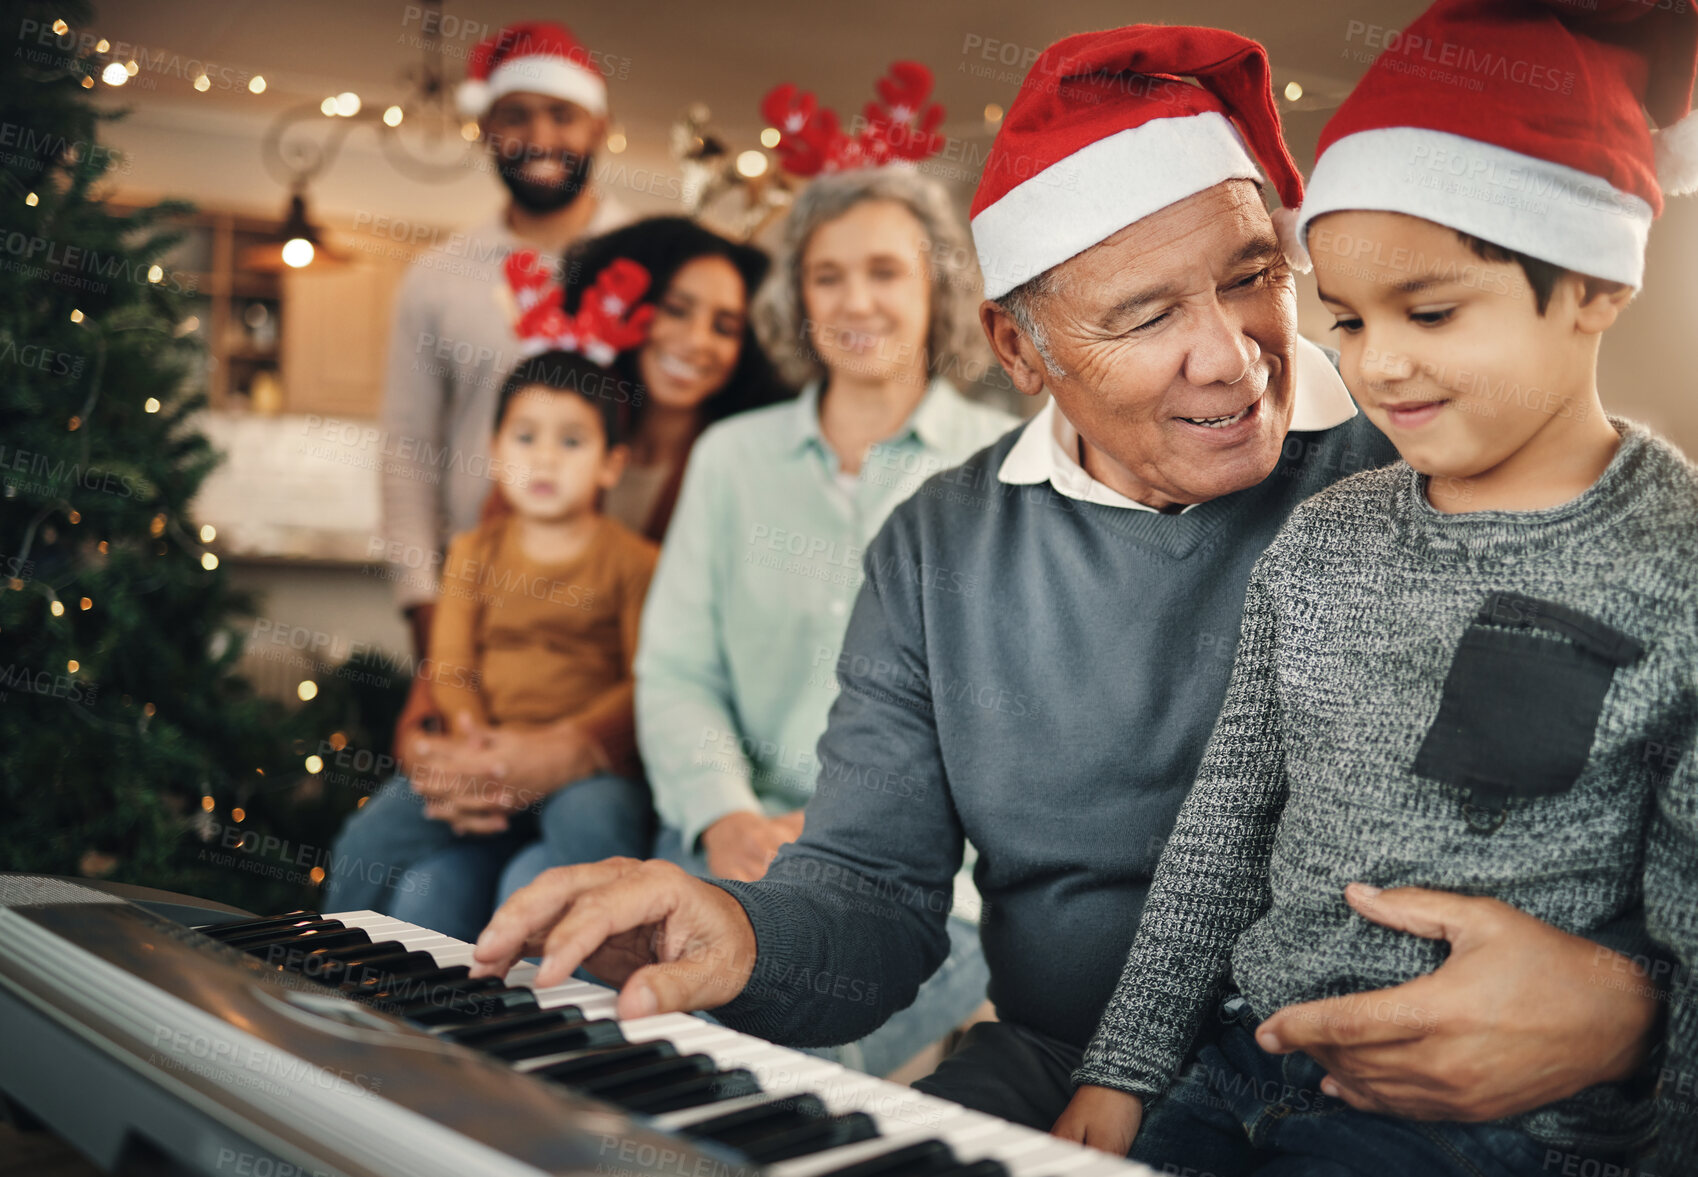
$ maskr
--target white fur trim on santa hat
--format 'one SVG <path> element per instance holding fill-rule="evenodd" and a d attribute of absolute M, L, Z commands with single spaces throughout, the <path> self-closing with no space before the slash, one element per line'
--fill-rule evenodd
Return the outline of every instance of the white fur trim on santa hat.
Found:
<path fill-rule="evenodd" d="M 592 65 L 575 63 L 559 57 L 533 55 L 506 60 L 492 70 L 487 82 L 465 81 L 456 90 L 456 103 L 461 113 L 467 118 L 481 118 L 496 101 L 505 94 L 523 91 L 545 94 L 575 103 L 594 115 L 606 114 L 607 92 L 603 79 Z"/>
<path fill-rule="evenodd" d="M 984 279 L 984 297 L 995 299 L 1148 215 L 1206 189 L 1232 179 L 1262 179 L 1239 134 L 1225 116 L 1211 111 L 1194 115 L 1153 120 L 1099 139 L 1027 178 L 972 219 L 971 228 Z"/>
<path fill-rule="evenodd" d="M 1664 196 L 1687 195 L 1698 191 L 1698 113 L 1689 113 L 1678 121 L 1653 132 L 1657 178 Z"/>
<path fill-rule="evenodd" d="M 1313 221 L 1324 213 L 1351 210 L 1392 211 L 1422 218 L 1582 274 L 1640 286 L 1652 209 L 1642 199 L 1586 172 L 1459 135 L 1416 127 L 1394 127 L 1354 133 L 1331 144 L 1316 163 L 1298 219 L 1299 234 L 1307 244 Z"/>

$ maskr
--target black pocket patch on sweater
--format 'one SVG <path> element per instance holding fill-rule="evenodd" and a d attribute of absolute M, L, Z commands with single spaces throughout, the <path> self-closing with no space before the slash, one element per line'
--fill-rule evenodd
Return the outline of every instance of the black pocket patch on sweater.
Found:
<path fill-rule="evenodd" d="M 1471 827 L 1487 833 L 1501 825 L 1508 800 L 1557 794 L 1571 788 L 1586 765 L 1604 700 L 1617 668 L 1633 664 L 1643 653 L 1642 643 L 1594 618 L 1562 605 L 1501 591 L 1489 597 L 1462 638 L 1445 681 L 1439 711 L 1416 756 L 1413 772 L 1464 789 L 1463 812 Z"/>

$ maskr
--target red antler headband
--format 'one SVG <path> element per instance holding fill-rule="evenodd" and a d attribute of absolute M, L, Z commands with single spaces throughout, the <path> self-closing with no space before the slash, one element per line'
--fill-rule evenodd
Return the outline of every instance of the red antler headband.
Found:
<path fill-rule="evenodd" d="M 799 177 L 860 167 L 879 166 L 899 160 L 917 161 L 940 151 L 944 138 L 934 130 L 943 120 L 945 109 L 935 103 L 925 103 L 933 88 L 933 73 L 922 64 L 903 61 L 892 64 L 887 75 L 874 84 L 881 102 L 869 102 L 863 109 L 864 126 L 856 136 L 844 132 L 834 111 L 820 108 L 814 93 L 799 91 L 794 83 L 783 83 L 771 90 L 761 104 L 762 114 L 782 134 L 776 149 L 782 168 Z"/>
<path fill-rule="evenodd" d="M 518 305 L 519 316 L 515 326 L 521 354 L 528 357 L 552 350 L 576 352 L 604 367 L 611 363 L 618 353 L 643 343 L 655 311 L 651 304 L 630 309 L 649 287 L 650 275 L 640 263 L 619 257 L 604 268 L 584 295 L 575 316 L 563 310 L 564 290 L 538 264 L 538 252 L 524 249 L 508 255 L 504 265 L 506 277 Z"/>

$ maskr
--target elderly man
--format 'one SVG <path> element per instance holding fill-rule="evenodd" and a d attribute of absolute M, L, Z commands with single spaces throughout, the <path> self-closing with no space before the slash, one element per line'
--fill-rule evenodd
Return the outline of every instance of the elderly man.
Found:
<path fill-rule="evenodd" d="M 1071 1075 L 1117 980 L 1156 863 L 1222 703 L 1250 568 L 1297 502 L 1342 477 L 1392 458 L 1390 446 L 1359 416 L 1322 352 L 1297 337 L 1291 268 L 1257 188 L 1256 153 L 1287 209 L 1299 203 L 1302 185 L 1282 144 L 1261 47 L 1220 30 L 1139 27 L 1067 38 L 1040 57 L 1004 121 L 975 201 L 973 228 L 987 281 L 982 326 L 1019 389 L 1053 397 L 1042 414 L 898 506 L 872 546 L 837 668 L 841 691 L 818 749 L 822 775 L 801 837 L 758 883 L 702 883 L 665 864 L 609 861 L 546 875 L 503 907 L 478 943 L 481 970 L 502 971 L 522 954 L 546 953 L 539 983 L 552 983 L 580 964 L 623 985 L 621 1016 L 706 1008 L 731 1026 L 797 1045 L 853 1040 L 905 1005 L 945 955 L 949 884 L 967 837 L 981 850 L 975 877 L 986 904 L 981 930 L 999 1022 L 982 1024 L 921 1088 L 1020 1123 L 1048 1128 L 1072 1095 Z M 1493 1118 L 1634 1073 L 1643 1063 L 1656 1003 L 1608 984 L 1621 957 L 1492 901 L 1392 890 L 1370 917 L 1404 931 L 1451 941 L 1447 964 L 1399 990 L 1289 1008 L 1266 1022 L 1282 1050 L 1304 1049 L 1329 1068 L 1328 1085 L 1353 1104 L 1427 1118 Z M 1421 1019 L 1376 1016 L 1413 1005 Z"/>

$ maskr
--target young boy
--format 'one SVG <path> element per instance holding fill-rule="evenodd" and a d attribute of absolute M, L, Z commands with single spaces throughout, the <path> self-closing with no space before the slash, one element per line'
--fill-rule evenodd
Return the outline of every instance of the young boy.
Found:
<path fill-rule="evenodd" d="M 1081 1086 L 1054 1131 L 1175 1171 L 1227 1174 L 1485 1174 L 1611 1171 L 1651 1144 L 1657 1107 L 1646 1078 L 1597 1086 L 1518 1116 L 1486 1123 L 1423 1122 L 1360 1112 L 1319 1090 L 1323 1069 L 1307 1056 L 1271 1054 L 1255 1037 L 1256 1023 L 1286 1005 L 1396 986 L 1437 969 L 1448 953 L 1438 928 L 1416 936 L 1362 918 L 1380 888 L 1416 886 L 1495 897 L 1565 931 L 1635 953 L 1637 916 L 1688 971 L 1698 942 L 1698 593 L 1698 470 L 1642 426 L 1605 416 L 1595 382 L 1598 344 L 1641 281 L 1645 230 L 1661 201 L 1641 104 L 1664 126 L 1686 114 L 1697 59 L 1694 13 L 1629 2 L 1545 6 L 1529 0 L 1440 0 L 1380 58 L 1328 126 L 1301 222 L 1338 335 L 1346 384 L 1406 462 L 1348 479 L 1299 507 L 1250 579 L 1234 674 L 1208 750 L 1160 864 L 1122 979 L 1074 1081 Z M 1698 1172 L 1693 1117 L 1664 1115 L 1655 1173 Z M 1692 1075 L 1698 1020 L 1689 1002 L 1671 1001 L 1663 1074 Z M 1414 67 L 1442 46 L 1465 46 L 1475 74 Z M 1180 1073 L 1206 1021 L 1220 1031 Z M 1390 1009 L 1417 1036 L 1423 1013 Z"/>
<path fill-rule="evenodd" d="M 585 747 L 577 771 L 563 764 L 559 788 L 547 796 L 504 796 L 478 788 L 469 803 L 460 782 L 394 780 L 349 819 L 333 854 L 332 905 L 385 907 L 391 914 L 462 939 L 474 939 L 502 891 L 528 879 L 501 882 L 503 869 L 526 842 L 540 834 L 545 855 L 524 854 L 526 871 L 619 855 L 648 856 L 654 823 L 648 792 L 635 759 L 633 668 L 640 614 L 656 559 L 656 546 L 600 513 L 599 496 L 618 481 L 628 454 L 621 440 L 630 391 L 605 366 L 574 352 L 552 350 L 520 363 L 499 393 L 490 465 L 507 509 L 450 541 L 431 636 L 431 690 L 453 733 L 474 738 L 488 729 L 572 723 Z M 400 873 L 403 881 L 389 895 L 366 874 L 369 863 L 385 864 L 378 881 Z"/>

